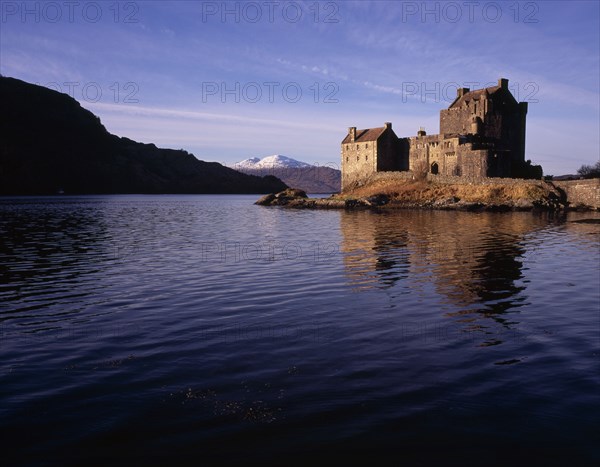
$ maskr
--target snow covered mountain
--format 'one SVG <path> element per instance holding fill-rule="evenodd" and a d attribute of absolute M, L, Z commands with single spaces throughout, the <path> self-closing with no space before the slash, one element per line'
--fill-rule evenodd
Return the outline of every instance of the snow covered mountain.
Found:
<path fill-rule="evenodd" d="M 283 155 L 272 155 L 261 159 L 257 157 L 250 158 L 237 163 L 231 166 L 234 169 L 246 174 L 259 176 L 272 175 L 280 179 L 290 187 L 302 189 L 308 193 L 332 193 L 340 191 L 341 181 L 341 172 L 337 169 L 325 166 L 312 165 Z"/>
<path fill-rule="evenodd" d="M 237 170 L 246 169 L 256 169 L 289 168 L 295 168 L 312 167 L 311 165 L 282 155 L 273 155 L 261 159 L 257 157 L 244 160 L 233 165 L 233 168 Z"/>

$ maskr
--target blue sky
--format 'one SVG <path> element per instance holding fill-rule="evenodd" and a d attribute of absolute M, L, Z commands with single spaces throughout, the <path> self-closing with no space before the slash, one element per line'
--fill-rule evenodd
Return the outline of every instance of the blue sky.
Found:
<path fill-rule="evenodd" d="M 476 2 L 345 2 L 341 1 L 173 2 L 25 2 L 1 1 L 0 36 L 0 73 L 70 93 L 85 107 L 99 115 L 109 132 L 165 147 L 184 148 L 200 159 L 230 164 L 246 158 L 282 154 L 311 163 L 339 165 L 340 143 L 349 127 L 370 128 L 391 121 L 398 136 L 414 135 L 421 125 L 431 134 L 439 131 L 439 110 L 448 106 L 458 85 L 476 88 L 495 83 L 504 76 L 517 100 L 529 102 L 526 157 L 543 165 L 546 174 L 574 173 L 580 165 L 596 163 L 600 150 L 600 10 L 598 1 Z"/>

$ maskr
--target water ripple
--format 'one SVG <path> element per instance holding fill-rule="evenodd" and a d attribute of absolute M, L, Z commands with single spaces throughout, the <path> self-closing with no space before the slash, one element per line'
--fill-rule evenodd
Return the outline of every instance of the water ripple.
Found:
<path fill-rule="evenodd" d="M 225 447 L 234 443 L 253 453 L 295 454 L 299 461 L 309 459 L 305 446 L 326 457 L 349 445 L 359 452 L 393 453 L 401 441 L 408 459 L 418 459 L 418 451 L 436 442 L 438 461 L 462 449 L 501 440 L 530 446 L 526 459 L 537 459 L 549 445 L 562 452 L 593 460 L 592 434 L 598 415 L 600 378 L 597 371 L 600 292 L 600 225 L 576 221 L 599 214 L 540 215 L 520 213 L 293 211 L 252 206 L 253 196 L 100 196 L 96 197 L 17 198 L 0 200 L 0 373 L 2 426 L 10 429 L 9 442 L 15 452 L 29 452 L 26 462 L 34 464 L 49 458 L 65 460 L 64 451 L 80 461 L 94 454 L 125 462 L 143 459 L 159 464 L 161 441 L 175 447 L 174 459 L 219 453 L 224 461 L 244 461 Z M 567 431 L 571 448 L 560 450 Z M 30 429 L 34 415 L 36 431 Z"/>

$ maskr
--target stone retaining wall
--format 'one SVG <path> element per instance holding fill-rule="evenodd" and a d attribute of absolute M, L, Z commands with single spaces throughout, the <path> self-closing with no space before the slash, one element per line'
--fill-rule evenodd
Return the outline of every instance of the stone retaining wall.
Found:
<path fill-rule="evenodd" d="M 571 180 L 565 181 L 554 181 L 551 183 L 565 192 L 568 201 L 571 207 L 575 207 L 579 205 L 583 205 L 592 207 L 596 209 L 600 209 L 600 179 L 594 179 Z"/>
<path fill-rule="evenodd" d="M 463 184 L 486 185 L 506 185 L 513 186 L 534 184 L 540 186 L 546 186 L 558 188 L 566 193 L 567 201 L 571 207 L 586 206 L 600 210 L 600 179 L 588 179 L 564 181 L 558 181 L 548 182 L 540 180 L 508 178 L 472 178 L 455 176 L 439 175 L 435 175 L 428 173 L 426 179 L 441 184 Z M 403 171 L 401 172 L 378 172 L 371 175 L 362 185 L 366 185 L 377 181 L 400 180 L 413 180 L 413 173 L 409 171 Z"/>
<path fill-rule="evenodd" d="M 508 185 L 513 186 L 535 184 L 539 185 L 543 183 L 542 180 L 510 178 L 479 178 L 481 177 L 473 178 L 462 176 L 434 175 L 428 172 L 426 179 L 433 182 L 443 184 L 463 184 L 486 185 Z M 398 180 L 413 180 L 413 173 L 409 171 L 402 172 L 378 172 L 372 175 L 365 180 L 364 185 L 377 181 Z"/>

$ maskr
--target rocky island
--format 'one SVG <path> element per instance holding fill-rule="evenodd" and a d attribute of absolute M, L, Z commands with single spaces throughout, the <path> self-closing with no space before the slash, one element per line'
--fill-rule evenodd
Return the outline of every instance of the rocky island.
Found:
<path fill-rule="evenodd" d="M 570 189 L 564 185 L 571 182 L 554 183 L 542 180 L 496 179 L 480 180 L 476 182 L 460 182 L 436 181 L 432 176 L 422 180 L 414 180 L 406 173 L 388 173 L 383 176 L 378 176 L 361 186 L 327 198 L 309 198 L 303 190 L 287 189 L 278 193 L 266 195 L 259 199 L 256 204 L 266 206 L 284 206 L 290 208 L 335 209 L 375 209 L 379 210 L 400 209 L 429 209 L 475 211 L 505 211 L 562 210 L 572 209 L 585 210 L 600 210 L 600 179 L 581 181 L 583 189 L 575 190 L 575 185 Z M 581 191 L 590 193 L 587 198 L 580 199 Z"/>

